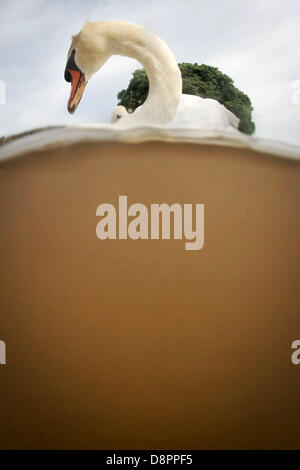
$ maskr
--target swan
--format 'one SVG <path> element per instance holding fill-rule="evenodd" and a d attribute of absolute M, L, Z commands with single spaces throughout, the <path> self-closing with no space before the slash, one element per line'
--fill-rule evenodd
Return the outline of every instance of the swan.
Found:
<path fill-rule="evenodd" d="M 138 25 L 122 21 L 107 20 L 99 22 L 87 22 L 78 34 L 73 37 L 67 56 L 67 61 L 65 69 L 65 80 L 71 83 L 71 90 L 68 102 L 68 112 L 74 113 L 82 97 L 85 87 L 91 78 L 105 63 L 113 55 L 127 56 L 137 60 L 143 65 L 149 80 L 149 92 L 146 101 L 132 113 L 128 114 L 125 108 L 121 110 L 120 119 L 113 115 L 115 125 L 120 127 L 135 126 L 156 126 L 199 128 L 228 129 L 237 132 L 239 119 L 216 100 L 190 95 L 182 94 L 182 79 L 180 70 L 173 54 L 165 43 L 155 34 Z"/>
<path fill-rule="evenodd" d="M 117 105 L 119 106 L 116 106 L 112 114 L 111 121 L 111 123 L 115 123 L 119 121 L 118 120 L 127 115 L 128 115 L 128 113 L 125 107 L 121 105 Z"/>

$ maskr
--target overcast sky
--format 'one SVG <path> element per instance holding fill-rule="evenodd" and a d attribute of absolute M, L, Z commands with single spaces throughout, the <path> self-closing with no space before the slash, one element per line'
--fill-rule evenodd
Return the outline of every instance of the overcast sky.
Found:
<path fill-rule="evenodd" d="M 217 67 L 233 79 L 237 87 L 249 95 L 254 107 L 254 118 L 257 136 L 280 140 L 300 145 L 300 0 L 94 0 L 0 0 L 1 21 L 0 38 L 0 80 L 6 83 L 6 104 L 0 104 L 0 136 L 47 125 L 70 124 L 81 122 L 109 122 L 112 110 L 117 102 L 117 93 L 128 85 L 132 73 L 139 64 L 131 59 L 115 56 L 91 79 L 76 113 L 72 116 L 68 114 L 66 105 L 70 90 L 70 84 L 64 81 L 63 74 L 71 35 L 78 32 L 86 20 L 99 21 L 107 19 L 119 19 L 137 23 L 155 32 L 167 43 L 179 62 L 203 63 Z"/>

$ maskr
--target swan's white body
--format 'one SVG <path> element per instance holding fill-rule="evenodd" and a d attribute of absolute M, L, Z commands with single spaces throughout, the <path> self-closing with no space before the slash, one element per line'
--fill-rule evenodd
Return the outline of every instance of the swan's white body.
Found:
<path fill-rule="evenodd" d="M 169 127 L 224 129 L 236 132 L 240 120 L 218 102 L 212 99 L 206 99 L 191 95 L 182 95 L 182 78 L 175 57 L 163 41 L 156 35 L 139 26 L 130 23 L 118 21 L 106 21 L 95 23 L 87 23 L 73 40 L 69 51 L 68 58 L 74 52 L 75 63 L 87 82 L 94 73 L 101 68 L 110 56 L 117 54 L 131 57 L 139 61 L 145 68 L 149 81 L 149 92 L 145 103 L 130 115 L 123 109 L 119 119 L 114 111 L 112 119 L 116 126 L 122 127 L 163 125 Z M 75 109 L 82 95 L 78 100 L 74 99 L 75 106 L 71 112 Z"/>
<path fill-rule="evenodd" d="M 225 129 L 236 132 L 239 124 L 239 119 L 217 101 L 213 99 L 206 99 L 193 95 L 182 94 L 180 98 L 178 109 L 174 119 L 164 125 L 164 127 L 173 128 L 182 128 L 197 129 L 202 128 L 220 130 Z M 136 109 L 135 113 L 129 114 L 124 106 L 116 106 L 112 115 L 111 122 L 122 128 L 130 127 L 135 124 L 140 125 L 144 124 L 140 118 L 139 118 L 142 106 Z"/>
<path fill-rule="evenodd" d="M 239 124 L 239 119 L 216 100 L 207 98 L 206 99 L 193 95 L 182 94 L 177 112 L 174 120 L 170 122 L 168 126 L 172 126 L 176 127 L 178 126 L 192 128 L 197 128 L 201 127 L 218 129 L 227 128 L 237 129 Z"/>

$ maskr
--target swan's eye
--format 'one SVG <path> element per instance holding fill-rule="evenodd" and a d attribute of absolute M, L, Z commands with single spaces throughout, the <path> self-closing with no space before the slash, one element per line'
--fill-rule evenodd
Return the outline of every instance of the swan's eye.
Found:
<path fill-rule="evenodd" d="M 117 115 L 116 118 L 119 119 L 122 117 L 119 115 Z"/>

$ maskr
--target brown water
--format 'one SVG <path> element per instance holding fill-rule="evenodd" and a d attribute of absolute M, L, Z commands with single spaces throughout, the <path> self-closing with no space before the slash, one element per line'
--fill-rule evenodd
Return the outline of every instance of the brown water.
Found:
<path fill-rule="evenodd" d="M 249 150 L 225 147 L 167 143 L 121 144 L 107 142 L 81 145 L 18 158 L 0 165 L 0 313 L 0 338 L 7 344 L 7 365 L 0 367 L 0 448 L 98 448 L 115 449 L 138 448 L 300 448 L 300 367 L 291 363 L 291 342 L 300 338 L 300 224 L 299 211 L 300 189 L 300 163 L 262 155 Z M 184 251 L 184 240 L 99 240 L 96 236 L 96 207 L 105 201 L 118 206 L 118 195 L 127 195 L 129 204 L 140 202 L 149 207 L 151 203 L 205 203 L 205 247 L 199 251 Z"/>

